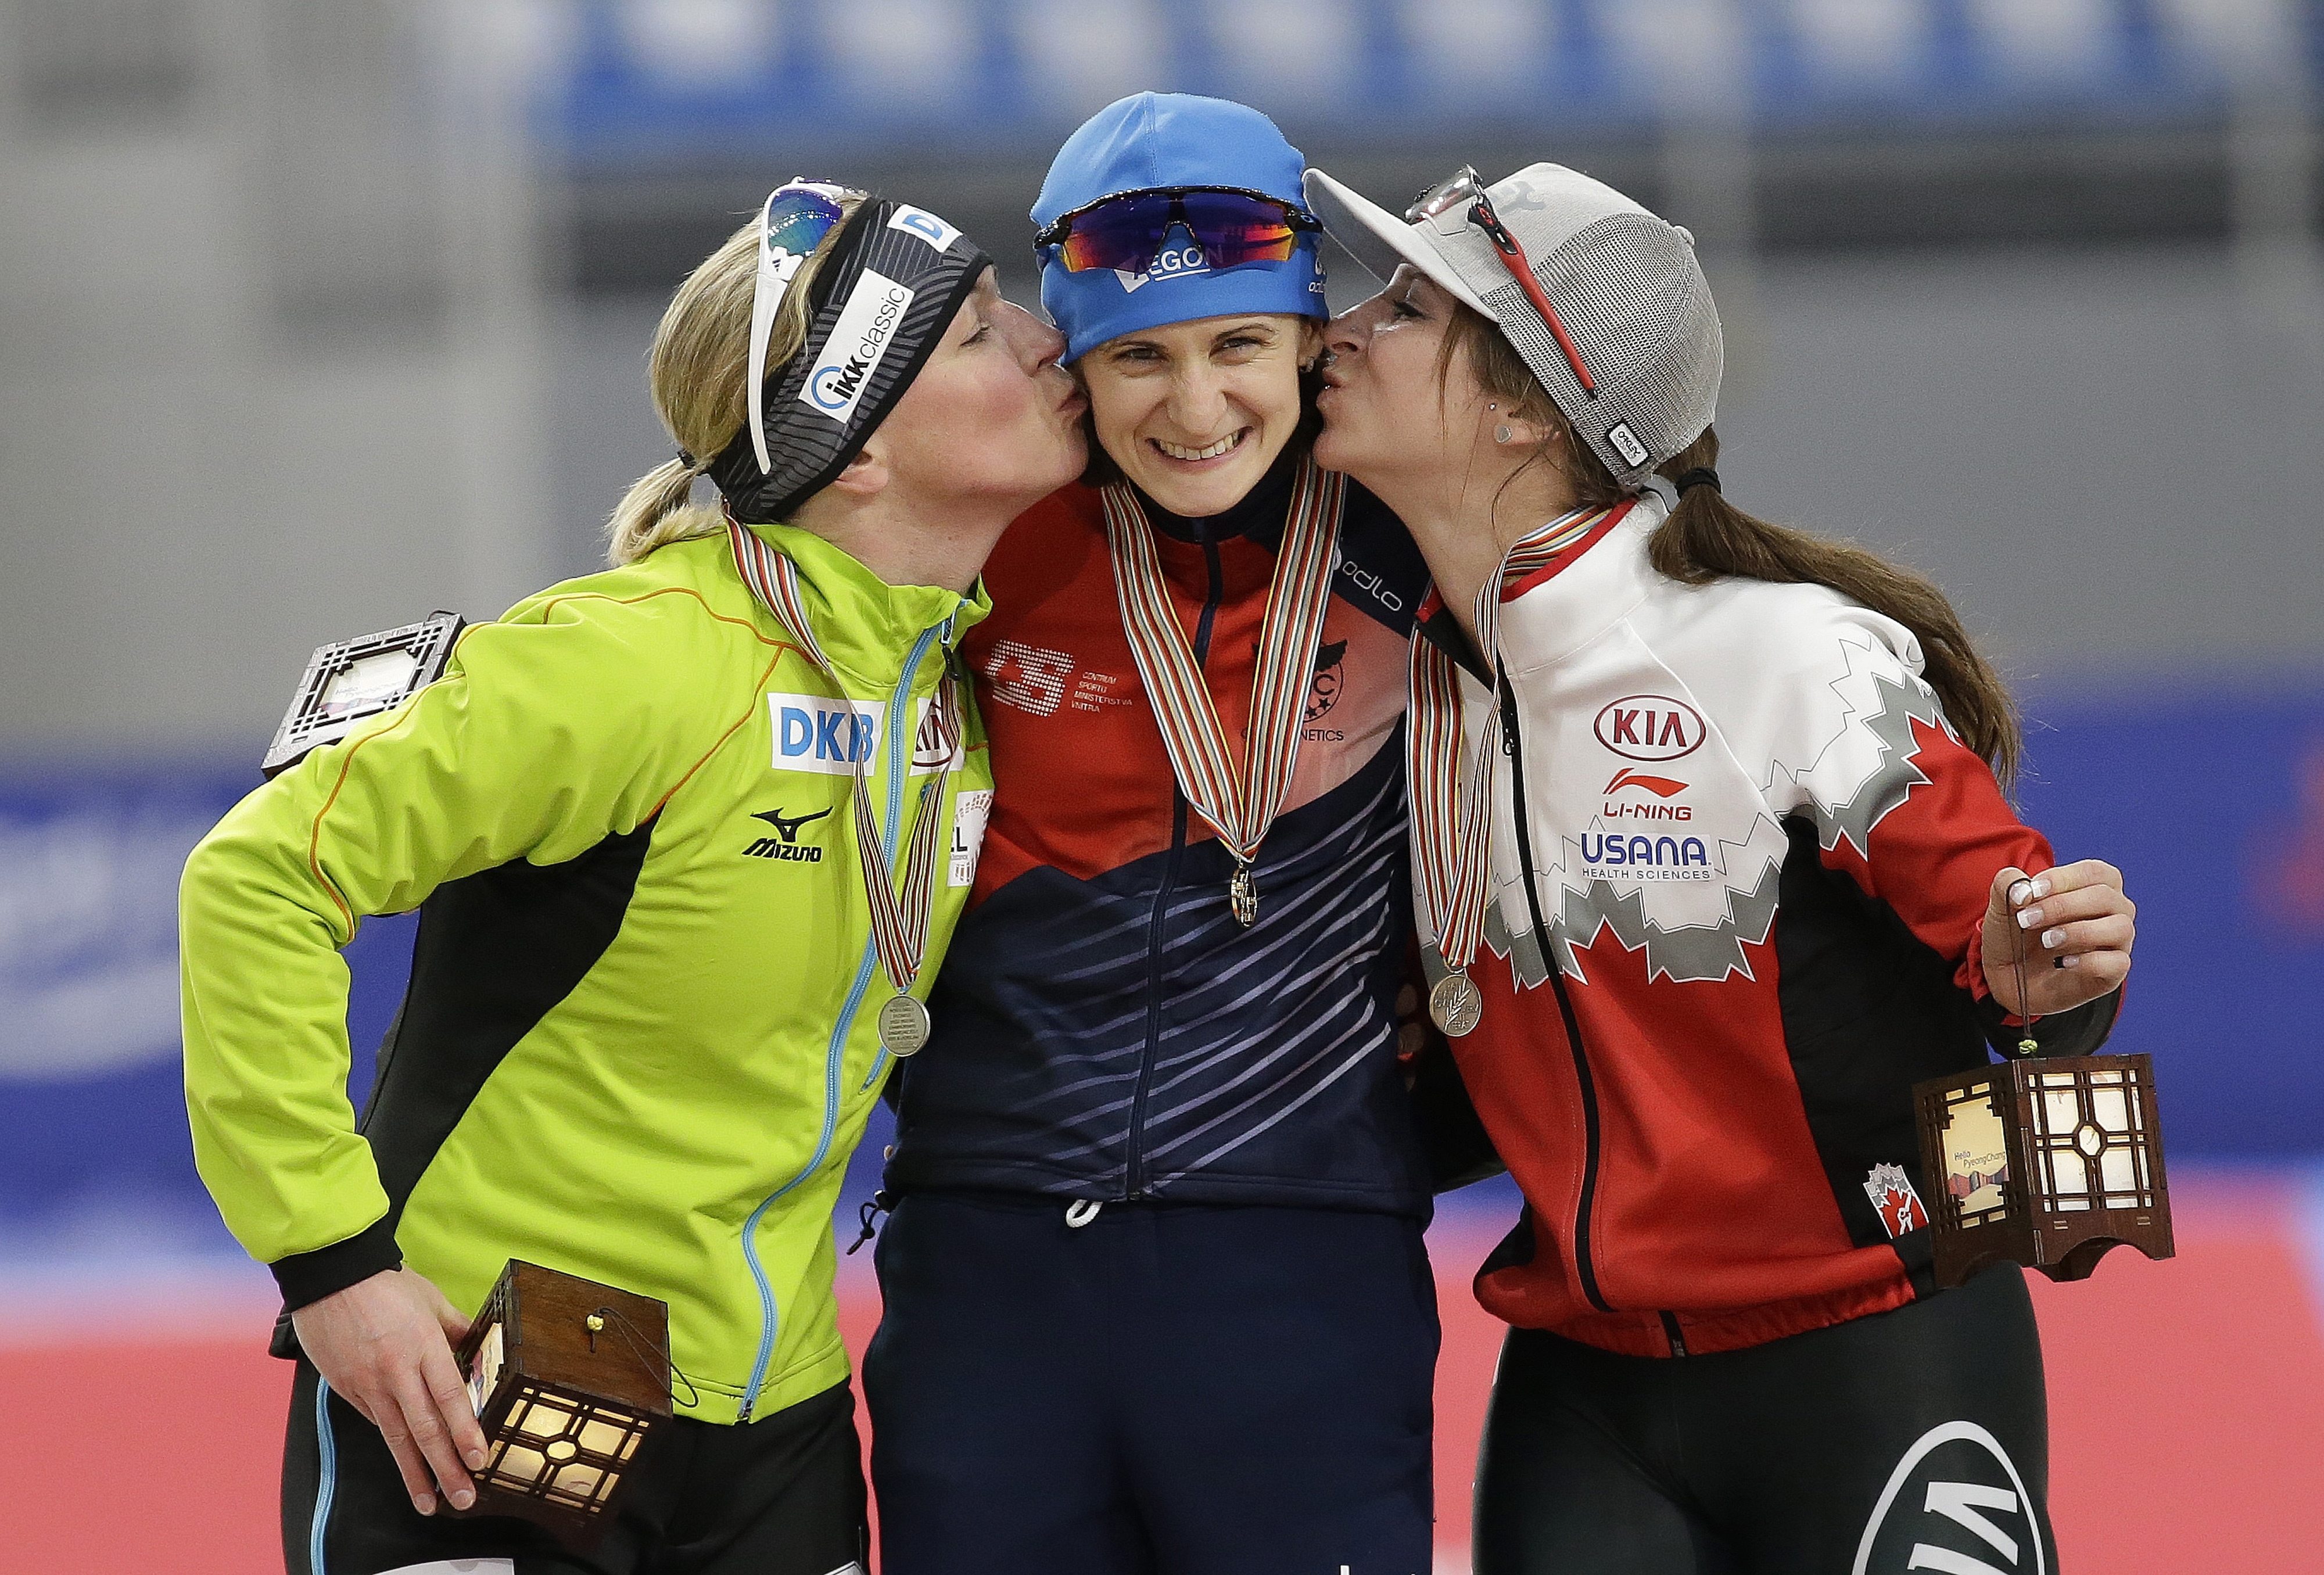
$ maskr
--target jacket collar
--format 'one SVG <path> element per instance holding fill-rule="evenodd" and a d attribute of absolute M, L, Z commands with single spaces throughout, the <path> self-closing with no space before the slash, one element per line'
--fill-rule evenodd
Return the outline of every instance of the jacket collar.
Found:
<path fill-rule="evenodd" d="M 853 556 L 814 532 L 785 522 L 747 525 L 769 545 L 788 556 L 797 566 L 818 645 L 849 687 L 883 694 L 893 689 L 922 634 L 934 628 L 947 651 L 955 649 L 965 631 L 990 613 L 991 605 L 981 577 L 967 597 L 938 586 L 887 585 Z M 915 678 L 915 688 L 933 687 L 938 669 L 926 663 Z M 759 619 L 773 624 L 772 613 L 757 607 Z"/>
<path fill-rule="evenodd" d="M 1638 495 L 1609 528 L 1579 544 L 1526 590 L 1504 589 L 1500 639 L 1508 665 L 1522 670 L 1554 662 L 1587 644 L 1629 613 L 1644 596 L 1651 567 L 1646 560 L 1646 543 L 1669 511 L 1658 494 L 1651 490 Z M 1433 585 L 1418 611 L 1418 632 L 1445 652 L 1479 686 L 1489 688 L 1493 679 L 1479 654 Z"/>
<path fill-rule="evenodd" d="M 1623 517 L 1598 539 L 1584 543 L 1559 571 L 1504 603 L 1501 612 L 1501 643 L 1505 668 L 1521 672 L 1554 664 L 1591 643 L 1629 615 L 1646 597 L 1655 575 L 1645 550 L 1654 531 L 1666 517 L 1669 510 L 1658 493 L 1639 493 Z"/>

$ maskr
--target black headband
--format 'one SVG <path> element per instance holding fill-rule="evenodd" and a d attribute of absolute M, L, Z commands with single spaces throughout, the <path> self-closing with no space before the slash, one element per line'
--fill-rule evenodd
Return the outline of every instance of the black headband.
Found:
<path fill-rule="evenodd" d="M 773 471 L 761 474 L 747 425 L 704 470 L 725 497 L 728 513 L 744 524 L 779 521 L 836 477 L 861 449 L 918 373 L 991 261 L 973 242 L 931 213 L 874 197 L 864 199 L 829 244 L 810 290 L 811 327 L 803 349 L 768 377 L 763 427 Z"/>

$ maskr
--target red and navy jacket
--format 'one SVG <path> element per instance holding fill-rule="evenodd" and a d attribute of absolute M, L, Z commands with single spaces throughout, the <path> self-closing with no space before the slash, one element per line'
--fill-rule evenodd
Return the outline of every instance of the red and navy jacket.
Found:
<path fill-rule="evenodd" d="M 991 745 L 996 789 L 971 899 L 930 998 L 933 1040 L 902 1068 L 888 1190 L 997 1190 L 1082 1199 L 1313 1206 L 1426 1215 L 1431 1187 L 1397 1058 L 1397 996 L 1406 983 L 1410 923 L 1402 734 L 1408 637 L 1427 573 L 1400 522 L 1370 494 L 1350 484 L 1292 787 L 1254 865 L 1260 907 L 1253 927 L 1238 926 L 1227 903 L 1232 860 L 1180 792 L 1122 626 L 1098 493 L 1067 486 L 1011 526 L 984 571 L 994 610 L 965 642 Z M 1146 503 L 1168 592 L 1215 702 L 1232 759 L 1242 761 L 1259 638 L 1296 461 L 1291 455 L 1236 508 L 1212 520 L 1178 520 Z"/>
<path fill-rule="evenodd" d="M 1500 1318 L 1622 1353 L 1661 1356 L 1738 1349 L 1900 1305 L 1932 1289 L 1923 1174 L 1909 1091 L 1916 1082 L 1984 1064 L 1988 1045 L 2019 1038 L 1985 991 L 1978 940 L 1993 877 L 2006 865 L 2038 873 L 2054 862 L 2047 841 L 2016 819 L 1987 765 L 1951 732 L 1908 629 L 1823 586 L 1730 579 L 1694 587 L 1659 575 L 1646 552 L 1665 506 L 1651 493 L 1616 510 L 1551 566 L 1503 590 L 1499 681 L 1487 680 L 1452 622 L 1431 605 L 1423 630 L 1459 660 L 1467 737 L 1499 714 L 1487 947 L 1472 968 L 1485 1001 L 1480 1025 L 1453 1048 L 1476 1113 L 1527 1200 L 1519 1225 L 1479 1272 L 1479 1299 Z M 2045 1051 L 2085 1053 L 2110 1028 L 2118 995 L 2038 1025 Z"/>

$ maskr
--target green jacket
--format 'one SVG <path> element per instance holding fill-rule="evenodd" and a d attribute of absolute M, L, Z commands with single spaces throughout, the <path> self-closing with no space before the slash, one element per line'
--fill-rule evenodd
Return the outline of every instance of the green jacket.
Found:
<path fill-rule="evenodd" d="M 760 530 L 798 563 L 818 639 L 859 708 L 852 712 L 742 582 L 724 536 L 672 544 L 628 566 L 558 585 L 463 635 L 443 679 L 248 796 L 191 853 L 181 887 L 185 1073 L 197 1163 L 229 1227 L 299 1305 L 404 1260 L 473 1315 L 507 1258 L 526 1258 L 669 1301 L 679 1414 L 721 1423 L 763 1415 L 842 1381 L 849 1369 L 835 1321 L 831 1218 L 843 1172 L 888 1066 L 873 1019 L 891 988 L 872 948 L 850 805 L 849 747 L 870 751 L 873 805 L 899 884 L 914 807 L 931 763 L 911 760 L 947 648 L 990 604 L 930 587 L 892 587 L 810 532 L 776 525 Z M 364 916 L 422 909 L 410 985 L 360 1128 L 346 1097 L 346 946 Z M 964 738 L 948 790 L 927 955 L 915 991 L 924 998 L 968 894 L 992 786 L 983 732 L 964 680 Z"/>

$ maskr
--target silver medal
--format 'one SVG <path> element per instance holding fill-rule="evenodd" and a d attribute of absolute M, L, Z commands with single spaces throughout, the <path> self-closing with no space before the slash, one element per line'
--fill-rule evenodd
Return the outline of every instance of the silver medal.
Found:
<path fill-rule="evenodd" d="M 1481 1014 L 1481 993 L 1464 972 L 1452 972 L 1436 981 L 1429 992 L 1430 1015 L 1439 1028 L 1450 1037 L 1464 1036 L 1478 1026 Z"/>
<path fill-rule="evenodd" d="M 1258 908 L 1258 895 L 1250 863 L 1241 863 L 1237 866 L 1230 884 L 1230 898 L 1232 913 L 1239 925 L 1248 929 L 1255 923 Z"/>
<path fill-rule="evenodd" d="M 931 1033 L 931 1018 L 927 1008 L 920 1000 L 906 993 L 892 996 L 881 1009 L 878 1017 L 878 1031 L 881 1043 L 891 1055 L 900 1058 L 914 1055 L 925 1046 Z"/>

